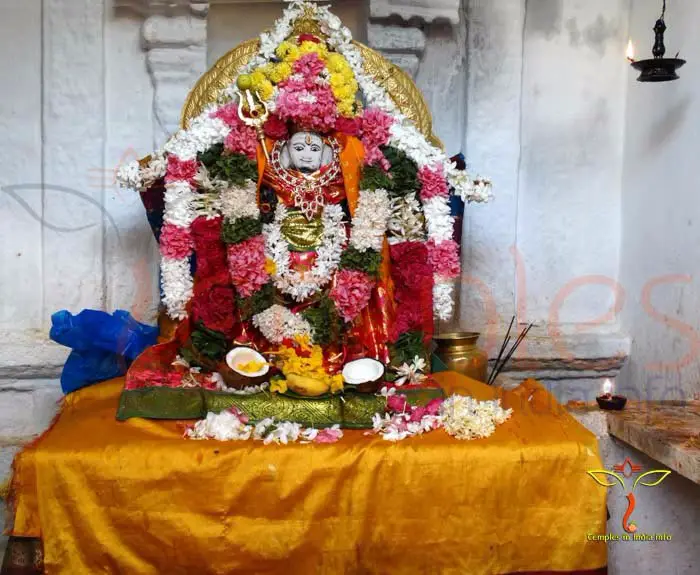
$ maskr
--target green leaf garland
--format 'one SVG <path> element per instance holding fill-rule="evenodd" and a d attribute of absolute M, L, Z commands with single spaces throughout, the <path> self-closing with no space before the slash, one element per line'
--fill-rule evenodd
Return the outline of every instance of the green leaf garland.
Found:
<path fill-rule="evenodd" d="M 418 167 L 404 152 L 396 148 L 389 146 L 381 148 L 384 155 L 391 165 L 390 174 L 392 184 L 391 188 L 386 188 L 396 196 L 402 196 L 418 191 Z"/>
<path fill-rule="evenodd" d="M 327 345 L 338 342 L 343 332 L 344 321 L 342 322 L 333 302 L 329 297 L 322 298 L 317 306 L 310 307 L 301 312 L 302 317 L 308 322 L 312 329 L 314 345 Z"/>
<path fill-rule="evenodd" d="M 262 222 L 257 218 L 245 217 L 232 221 L 228 217 L 223 223 L 221 233 L 221 239 L 224 243 L 231 244 L 236 244 L 262 233 Z"/>
<path fill-rule="evenodd" d="M 228 349 L 228 343 L 225 335 L 220 332 L 206 328 L 203 324 L 199 323 L 190 336 L 192 344 L 196 352 L 209 359 L 217 361 L 223 359 Z"/>
<path fill-rule="evenodd" d="M 340 265 L 340 269 L 351 269 L 364 272 L 371 276 L 377 277 L 382 261 L 382 254 L 370 248 L 363 252 L 358 250 L 354 246 L 350 246 L 341 254 Z"/>
<path fill-rule="evenodd" d="M 207 167 L 212 178 L 225 181 L 235 185 L 243 185 L 249 180 L 257 181 L 258 175 L 257 166 L 257 162 L 250 160 L 247 156 L 237 153 L 225 153 L 222 143 L 213 146 L 205 152 L 198 154 L 198 160 Z"/>
<path fill-rule="evenodd" d="M 360 189 L 365 190 L 369 190 L 384 189 L 389 190 L 393 187 L 393 183 L 386 172 L 381 168 L 377 166 L 364 166 L 362 170 L 360 186 Z"/>
<path fill-rule="evenodd" d="M 242 321 L 246 321 L 250 319 L 255 315 L 270 307 L 274 302 L 274 287 L 272 283 L 268 283 L 255 293 L 247 298 L 242 298 L 236 294 L 236 300 Z"/>

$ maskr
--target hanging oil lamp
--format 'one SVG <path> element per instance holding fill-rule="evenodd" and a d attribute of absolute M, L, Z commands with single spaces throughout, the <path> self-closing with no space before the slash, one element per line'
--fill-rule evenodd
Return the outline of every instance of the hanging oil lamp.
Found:
<path fill-rule="evenodd" d="M 656 22 L 653 29 L 655 33 L 655 41 L 652 52 L 654 57 L 650 59 L 635 61 L 631 52 L 632 49 L 631 40 L 628 49 L 628 58 L 631 62 L 632 67 L 640 71 L 640 76 L 636 79 L 641 82 L 665 82 L 679 79 L 676 70 L 685 64 L 685 60 L 676 57 L 672 58 L 664 58 L 666 50 L 664 42 L 664 35 L 667 28 L 665 22 L 666 0 L 663 0 L 663 6 L 661 16 Z"/>

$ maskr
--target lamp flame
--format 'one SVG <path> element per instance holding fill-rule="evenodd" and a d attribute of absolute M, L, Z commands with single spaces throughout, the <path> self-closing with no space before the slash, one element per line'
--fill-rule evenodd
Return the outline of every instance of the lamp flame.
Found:
<path fill-rule="evenodd" d="M 602 390 L 604 395 L 611 394 L 613 389 L 613 383 L 610 379 L 606 379 L 603 383 Z"/>
<path fill-rule="evenodd" d="M 630 62 L 634 62 L 635 60 L 635 52 L 634 45 L 631 39 L 631 37 L 628 42 L 627 48 L 626 51 L 626 57 Z"/>

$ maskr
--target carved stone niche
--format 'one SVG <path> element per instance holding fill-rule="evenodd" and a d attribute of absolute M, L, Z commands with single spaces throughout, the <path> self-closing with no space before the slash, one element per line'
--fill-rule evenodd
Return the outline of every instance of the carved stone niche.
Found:
<path fill-rule="evenodd" d="M 417 72 L 425 46 L 425 35 L 422 29 L 423 24 L 439 20 L 446 20 L 455 25 L 459 23 L 460 0 L 370 0 L 369 6 L 370 20 L 368 24 L 368 44 L 413 77 Z M 403 20 L 404 25 L 396 24 L 397 19 Z"/>

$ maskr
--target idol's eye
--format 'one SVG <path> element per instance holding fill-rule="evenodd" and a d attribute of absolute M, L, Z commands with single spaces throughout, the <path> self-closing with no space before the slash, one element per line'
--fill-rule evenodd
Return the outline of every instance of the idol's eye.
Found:
<path fill-rule="evenodd" d="M 304 146 L 300 144 L 298 144 L 294 146 L 294 149 L 298 152 L 300 152 L 304 150 Z"/>
<path fill-rule="evenodd" d="M 316 152 L 320 151 L 320 147 L 316 145 L 312 145 L 311 148 L 312 151 Z"/>

